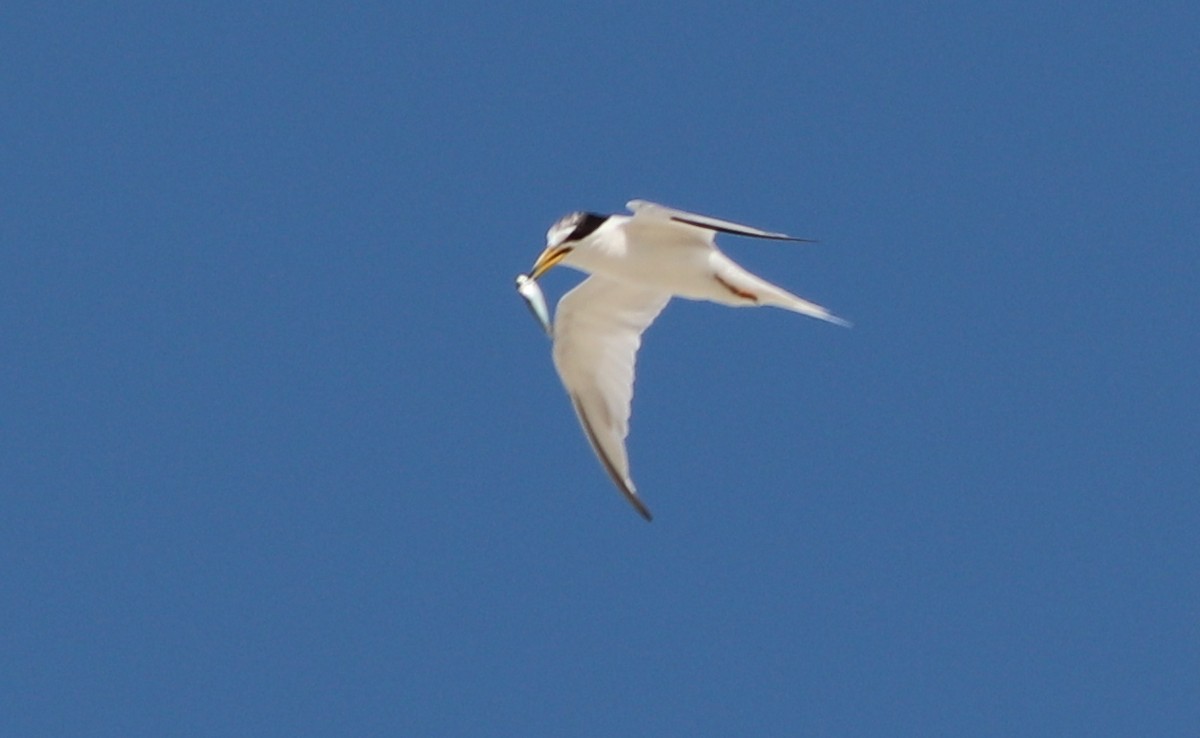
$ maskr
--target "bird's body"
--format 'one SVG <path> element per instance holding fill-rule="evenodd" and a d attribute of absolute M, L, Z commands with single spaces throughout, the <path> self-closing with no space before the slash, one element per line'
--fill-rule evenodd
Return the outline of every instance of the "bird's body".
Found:
<path fill-rule="evenodd" d="M 647 520 L 651 515 L 638 496 L 630 475 L 624 441 L 628 432 L 636 354 L 644 331 L 673 297 L 710 301 L 731 306 L 774 306 L 840 324 L 847 324 L 824 308 L 796 296 L 746 271 L 715 247 L 715 233 L 722 232 L 774 240 L 803 240 L 722 220 L 635 200 L 628 205 L 633 215 L 570 214 L 553 225 L 547 233 L 547 246 L 530 273 L 533 280 L 558 263 L 592 275 L 558 301 L 553 323 L 553 360 L 592 447 L 623 494 Z"/>

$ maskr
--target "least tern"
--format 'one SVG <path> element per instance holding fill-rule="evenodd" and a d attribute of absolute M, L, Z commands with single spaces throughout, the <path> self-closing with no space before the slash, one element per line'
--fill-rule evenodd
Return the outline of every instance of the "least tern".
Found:
<path fill-rule="evenodd" d="M 721 252 L 714 243 L 717 232 L 780 241 L 806 240 L 635 199 L 626 205 L 633 215 L 574 212 L 562 218 L 547 230 L 547 245 L 528 274 L 517 277 L 517 288 L 545 327 L 547 322 L 540 292 L 533 281 L 558 264 L 568 266 L 591 275 L 559 300 L 553 320 L 553 361 L 590 444 L 622 494 L 647 521 L 652 515 L 639 496 L 630 474 L 625 442 L 631 410 L 636 355 L 643 333 L 674 296 L 738 307 L 774 306 L 841 325 L 850 325 L 823 307 L 803 299 L 750 273 Z"/>

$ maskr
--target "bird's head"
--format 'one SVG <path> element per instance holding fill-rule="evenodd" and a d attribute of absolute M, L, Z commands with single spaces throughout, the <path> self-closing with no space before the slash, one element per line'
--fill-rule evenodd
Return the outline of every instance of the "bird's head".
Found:
<path fill-rule="evenodd" d="M 607 216 L 582 211 L 568 214 L 553 224 L 547 232 L 547 246 L 538 258 L 530 271 L 530 278 L 536 279 L 551 268 L 564 260 L 570 253 L 583 244 L 584 240 L 607 220 Z"/>

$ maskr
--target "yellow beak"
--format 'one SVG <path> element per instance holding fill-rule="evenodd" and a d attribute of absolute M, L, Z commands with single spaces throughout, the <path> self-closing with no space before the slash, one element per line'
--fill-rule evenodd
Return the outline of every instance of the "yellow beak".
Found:
<path fill-rule="evenodd" d="M 530 272 L 530 278 L 535 280 L 547 271 L 556 265 L 572 251 L 572 246 L 560 246 L 547 247 L 537 259 Z"/>

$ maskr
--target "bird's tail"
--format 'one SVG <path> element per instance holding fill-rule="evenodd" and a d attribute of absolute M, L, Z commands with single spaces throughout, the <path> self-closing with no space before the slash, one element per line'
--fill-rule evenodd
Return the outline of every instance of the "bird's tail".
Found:
<path fill-rule="evenodd" d="M 761 302 L 829 322 L 844 327 L 850 327 L 853 325 L 848 321 L 835 315 L 825 307 L 796 296 L 780 288 L 770 285 L 774 289 L 765 295 Z"/>
<path fill-rule="evenodd" d="M 720 286 L 709 299 L 733 306 L 747 306 L 770 305 L 847 327 L 851 324 L 822 306 L 794 295 L 786 290 L 751 273 L 726 258 L 721 260 L 716 269 L 716 283 Z"/>

